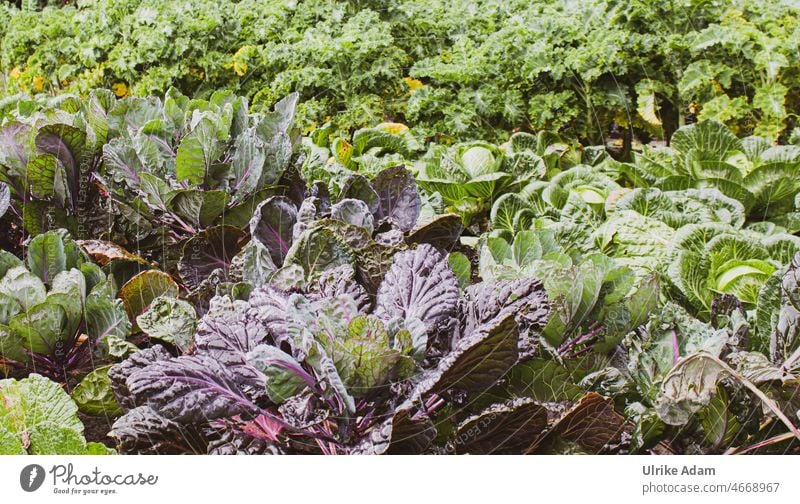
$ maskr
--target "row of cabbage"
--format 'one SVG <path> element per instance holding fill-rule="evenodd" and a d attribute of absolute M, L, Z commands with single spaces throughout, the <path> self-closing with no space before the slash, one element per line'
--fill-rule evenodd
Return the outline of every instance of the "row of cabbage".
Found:
<path fill-rule="evenodd" d="M 385 123 L 341 139 L 323 127 L 303 139 L 293 125 L 296 96 L 285 97 L 269 114 L 251 114 L 245 100 L 225 93 L 194 101 L 171 89 L 164 97 L 118 99 L 101 90 L 85 99 L 64 95 L 39 108 L 21 108 L 0 129 L 0 363 L 7 379 L 0 381 L 0 452 L 9 453 L 665 453 L 793 450 L 798 432 L 798 285 L 800 149 L 753 137 L 739 139 L 719 122 L 701 122 L 676 131 L 669 147 L 643 147 L 630 162 L 617 162 L 602 148 L 581 146 L 549 132 L 513 134 L 506 143 L 423 144 L 403 124 Z M 81 420 L 104 427 L 109 437 L 85 436 Z"/>

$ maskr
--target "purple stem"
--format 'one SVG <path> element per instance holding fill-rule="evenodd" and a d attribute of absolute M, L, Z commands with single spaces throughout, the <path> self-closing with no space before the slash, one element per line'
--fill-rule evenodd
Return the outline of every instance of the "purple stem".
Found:
<path fill-rule="evenodd" d="M 425 408 L 426 410 L 433 406 L 439 399 L 439 397 L 437 394 L 433 394 L 425 403 Z"/>
<path fill-rule="evenodd" d="M 677 364 L 680 357 L 680 353 L 679 344 L 675 330 L 673 329 L 671 332 L 672 337 L 673 355 L 673 365 Z"/>
<path fill-rule="evenodd" d="M 560 355 L 564 355 L 574 348 L 579 345 L 588 343 L 602 333 L 605 327 L 598 326 L 586 333 L 569 340 L 565 341 L 562 345 L 558 347 L 557 351 Z M 596 322 L 593 326 L 597 325 Z"/>
<path fill-rule="evenodd" d="M 184 221 L 176 214 L 173 212 L 169 212 L 170 216 L 176 221 L 180 228 L 187 232 L 191 234 L 195 234 L 196 232 L 193 227 L 189 225 Z"/>

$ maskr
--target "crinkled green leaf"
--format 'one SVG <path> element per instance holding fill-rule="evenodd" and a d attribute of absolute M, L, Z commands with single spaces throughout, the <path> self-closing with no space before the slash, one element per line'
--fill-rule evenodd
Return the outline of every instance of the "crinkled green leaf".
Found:
<path fill-rule="evenodd" d="M 188 302 L 169 296 L 160 296 L 151 303 L 148 310 L 136 318 L 137 324 L 142 331 L 150 337 L 173 344 L 180 350 L 184 352 L 188 350 L 193 340 L 197 327 L 197 317 L 194 307 Z"/>
<path fill-rule="evenodd" d="M 315 227 L 304 232 L 292 245 L 288 251 L 285 260 L 285 264 L 297 264 L 303 268 L 308 278 L 316 278 L 328 269 L 345 264 L 353 265 L 355 261 L 355 255 L 351 248 L 338 236 L 328 229 L 321 227 Z"/>
<path fill-rule="evenodd" d="M 0 354 L 3 358 L 18 362 L 27 362 L 30 360 L 25 348 L 25 341 L 24 337 L 5 325 L 0 325 Z"/>
<path fill-rule="evenodd" d="M 653 272 L 659 271 L 663 268 L 674 231 L 673 229 L 659 220 L 643 216 L 637 212 L 625 210 L 614 214 L 612 218 L 608 220 L 598 232 L 604 243 L 604 249 L 608 254 L 616 259 L 618 264 L 628 266 L 638 274 L 643 276 Z"/>
<path fill-rule="evenodd" d="M 93 371 L 83 378 L 71 393 L 71 397 L 78 407 L 81 412 L 91 415 L 108 416 L 115 416 L 121 414 L 122 410 L 117 403 L 111 387 L 111 383 L 108 373 L 110 366 L 104 366 Z"/>
<path fill-rule="evenodd" d="M 679 156 L 686 156 L 693 151 L 700 153 L 702 159 L 725 159 L 730 152 L 743 150 L 741 142 L 725 125 L 717 121 L 709 120 L 683 127 L 674 133 L 671 139 L 671 146 Z"/>
<path fill-rule="evenodd" d="M 368 234 L 372 235 L 374 228 L 374 218 L 366 203 L 357 199 L 342 199 L 331 207 L 331 218 L 342 221 L 349 224 L 363 228 L 367 231 Z"/>
<path fill-rule="evenodd" d="M 678 362 L 665 378 L 662 384 L 657 406 L 659 417 L 666 423 L 672 425 L 684 425 L 692 415 L 705 406 L 709 405 L 716 391 L 719 381 L 727 372 L 725 366 L 717 359 L 705 353 L 696 353 Z"/>
<path fill-rule="evenodd" d="M 68 395 L 55 383 L 37 374 L 32 374 L 27 378 L 18 381 L 12 379 L 0 380 L 0 439 L 5 439 L 4 448 L 10 448 L 10 452 L 19 453 L 20 447 L 35 454 L 84 454 L 86 449 L 86 443 L 83 437 L 83 426 L 77 415 L 78 408 Z M 13 442 L 9 435 L 15 436 L 20 440 L 19 444 Z"/>
<path fill-rule="evenodd" d="M 377 387 L 384 385 L 390 377 L 391 372 L 400 359 L 400 352 L 392 347 L 389 335 L 382 321 L 376 318 L 362 315 L 352 319 L 349 324 L 344 337 L 335 339 L 329 342 L 323 340 L 323 344 L 327 349 L 328 354 L 332 358 L 349 393 L 355 397 L 362 397 L 373 391 Z"/>
<path fill-rule="evenodd" d="M 535 358 L 528 361 L 517 364 L 510 371 L 508 377 L 508 389 L 520 397 L 530 397 L 541 402 L 555 402 L 576 400 L 581 397 L 584 391 L 575 383 L 575 379 L 567 368 L 563 367 L 557 361 Z"/>

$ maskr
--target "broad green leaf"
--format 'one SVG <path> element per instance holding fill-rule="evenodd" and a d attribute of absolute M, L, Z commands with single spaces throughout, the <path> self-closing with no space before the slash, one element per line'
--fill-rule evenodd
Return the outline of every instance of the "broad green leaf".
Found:
<path fill-rule="evenodd" d="M 45 301 L 20 314 L 11 319 L 9 326 L 23 341 L 23 345 L 31 351 L 61 358 L 67 354 L 67 342 L 73 335 L 68 333 L 69 322 L 67 314 L 62 305 Z"/>
<path fill-rule="evenodd" d="M 706 223 L 704 224 L 692 224 L 684 226 L 675 233 L 670 253 L 667 275 L 668 280 L 676 285 L 682 294 L 702 312 L 708 312 L 714 296 L 709 287 L 709 280 L 708 261 L 705 257 L 705 250 L 708 245 L 715 237 L 724 235 L 732 231 L 729 227 L 714 223 Z"/>
<path fill-rule="evenodd" d="M 0 292 L 14 299 L 19 303 L 23 310 L 27 310 L 40 303 L 46 298 L 46 288 L 41 279 L 29 271 L 23 266 L 16 266 L 8 270 L 0 282 Z"/>
<path fill-rule="evenodd" d="M 552 345 L 558 345 L 573 331 L 581 327 L 589 314 L 601 298 L 604 280 L 611 269 L 615 267 L 614 261 L 601 254 L 594 254 L 587 257 L 580 265 L 555 271 L 543 279 L 548 296 L 552 303 L 552 313 L 543 334 Z"/>
<path fill-rule="evenodd" d="M 18 362 L 27 363 L 30 359 L 25 349 L 25 341 L 23 337 L 18 334 L 9 327 L 5 325 L 0 325 L 0 354 L 3 358 Z"/>
<path fill-rule="evenodd" d="M 54 423 L 46 423 L 31 429 L 28 435 L 30 444 L 29 449 L 31 455 L 46 455 L 69 454 L 77 455 L 86 453 L 86 441 L 81 433 L 71 428 L 62 426 Z"/>
<path fill-rule="evenodd" d="M 332 144 L 331 148 L 337 163 L 348 168 L 353 168 L 352 158 L 354 153 L 354 147 L 346 139 L 340 138 L 336 138 Z"/>
<path fill-rule="evenodd" d="M 85 110 L 88 122 L 94 135 L 94 150 L 97 151 L 105 144 L 108 138 L 109 124 L 108 113 L 116 103 L 116 98 L 111 90 L 107 89 L 95 89 L 90 92 Z"/>
<path fill-rule="evenodd" d="M 720 447 L 729 446 L 740 431 L 742 427 L 738 419 L 730 409 L 730 401 L 723 387 L 718 387 L 716 392 L 707 407 L 700 411 L 699 416 L 704 432 L 705 442 L 715 447 Z"/>
<path fill-rule="evenodd" d="M 472 266 L 470 260 L 463 254 L 459 252 L 452 252 L 447 256 L 448 264 L 455 274 L 459 285 L 459 289 L 462 291 L 470 285 L 472 280 Z"/>
<path fill-rule="evenodd" d="M 690 223 L 719 222 L 729 224 L 737 229 L 743 225 L 745 218 L 745 211 L 743 205 L 736 200 L 728 197 L 715 189 L 690 189 L 679 191 L 662 191 L 655 188 L 645 189 L 637 188 L 624 195 L 615 202 L 614 212 L 621 212 L 627 210 L 633 210 L 646 217 L 657 219 L 676 229 Z"/>
<path fill-rule="evenodd" d="M 748 349 L 766 354 L 770 353 L 770 339 L 774 328 L 778 322 L 779 313 L 781 308 L 781 284 L 785 271 L 781 270 L 777 270 L 764 283 L 758 295 L 758 300 L 756 304 L 755 317 L 755 332 L 748 339 Z"/>
<path fill-rule="evenodd" d="M 781 207 L 792 209 L 794 196 L 800 189 L 800 162 L 792 162 L 790 163 L 770 163 L 757 167 L 744 178 L 743 185 L 753 194 L 755 207 L 761 209 L 769 215 L 778 212 Z"/>
<path fill-rule="evenodd" d="M 231 188 L 235 198 L 240 201 L 245 196 L 259 189 L 259 184 L 268 154 L 267 146 L 257 133 L 254 126 L 235 138 L 234 148 L 229 175 Z"/>
<path fill-rule="evenodd" d="M 57 231 L 51 231 L 37 236 L 31 241 L 27 251 L 27 255 L 26 262 L 31 272 L 35 274 L 46 284 L 51 284 L 56 275 L 66 270 L 66 257 L 63 239 Z"/>
<path fill-rule="evenodd" d="M 0 250 L 0 280 L 4 277 L 9 270 L 18 266 L 22 266 L 23 262 L 13 254 L 10 251 Z"/>
<path fill-rule="evenodd" d="M 646 276 L 653 272 L 659 271 L 663 269 L 674 231 L 671 227 L 661 221 L 630 210 L 624 210 L 613 215 L 596 234 L 603 237 L 606 244 L 604 250 L 608 254 L 616 259 L 618 264 L 627 266 L 634 270 L 638 276 Z"/>
<path fill-rule="evenodd" d="M 0 380 L 0 447 L 1 453 L 20 453 L 20 447 L 34 454 L 86 454 L 87 446 L 83 436 L 83 426 L 77 415 L 78 408 L 58 384 L 37 374 L 32 374 L 27 378 L 18 381 L 12 379 Z M 17 438 L 20 442 L 15 444 L 13 437 Z"/>
<path fill-rule="evenodd" d="M 708 120 L 703 122 L 682 127 L 674 133 L 670 141 L 672 147 L 678 155 L 679 162 L 683 163 L 692 151 L 702 160 L 724 160 L 731 152 L 743 150 L 742 142 L 723 124 L 717 121 Z"/>
<path fill-rule="evenodd" d="M 508 374 L 508 389 L 517 396 L 530 397 L 538 401 L 543 402 L 574 401 L 583 395 L 584 391 L 575 383 L 576 378 L 572 376 L 569 370 L 555 361 L 537 358 L 515 365 Z"/>
<path fill-rule="evenodd" d="M 122 300 L 113 297 L 110 283 L 106 282 L 95 287 L 87 297 L 85 310 L 86 328 L 89 337 L 112 355 L 121 356 L 118 352 L 111 350 L 123 348 L 132 349 L 133 345 L 123 344 L 131 332 L 132 327 Z"/>
<path fill-rule="evenodd" d="M 512 176 L 502 172 L 495 172 L 481 175 L 473 178 L 466 182 L 461 184 L 467 195 L 484 200 L 490 200 L 495 191 L 496 187 Z"/>
<path fill-rule="evenodd" d="M 175 194 L 167 183 L 159 178 L 149 173 L 141 173 L 139 188 L 142 191 L 144 199 L 150 206 L 162 211 L 167 211 L 168 207 L 172 200 Z M 196 214 L 191 207 L 187 213 L 191 215 Z"/>
<path fill-rule="evenodd" d="M 115 138 L 103 146 L 103 161 L 106 175 L 109 179 L 119 183 L 124 183 L 131 187 L 135 187 L 144 181 L 143 176 L 155 177 L 147 172 L 145 167 L 137 152 L 133 145 L 126 143 L 126 140 L 122 138 Z"/>
<path fill-rule="evenodd" d="M 752 102 L 753 106 L 761 110 L 765 115 L 779 118 L 783 118 L 786 114 L 785 102 L 787 94 L 789 90 L 782 84 L 778 82 L 773 82 L 757 88 Z"/>
<path fill-rule="evenodd" d="M 647 322 L 651 312 L 658 307 L 661 288 L 661 283 L 659 275 L 653 275 L 641 282 L 637 289 L 627 298 L 625 302 L 630 315 L 630 329 L 634 329 Z"/>
<path fill-rule="evenodd" d="M 17 300 L 6 294 L 0 292 L 0 325 L 8 324 L 10 319 L 21 311 L 22 311 L 22 307 Z"/>
<path fill-rule="evenodd" d="M 26 450 L 22 443 L 22 439 L 15 433 L 0 426 L 0 455 L 23 455 L 27 454 Z"/>
<path fill-rule="evenodd" d="M 309 384 L 305 381 L 313 379 L 292 356 L 271 345 L 260 345 L 247 354 L 247 362 L 266 375 L 266 389 L 270 400 L 277 404 L 283 404 L 286 400 L 302 391 Z"/>
<path fill-rule="evenodd" d="M 170 275 L 164 272 L 153 270 L 149 270 L 138 274 L 121 287 L 119 293 L 119 298 L 123 300 L 125 310 L 132 321 L 139 315 L 144 312 L 157 297 L 165 295 L 173 297 L 177 297 L 179 290 L 177 285 Z"/>
<path fill-rule="evenodd" d="M 219 130 L 209 117 L 205 117 L 199 121 L 188 135 L 182 140 L 177 152 L 175 163 L 175 174 L 179 182 L 185 181 L 193 185 L 200 185 L 208 182 L 209 172 L 212 166 L 223 153 L 223 147 L 218 136 Z"/>
<path fill-rule="evenodd" d="M 175 213 L 189 220 L 194 226 L 203 227 L 209 227 L 224 211 L 229 199 L 228 195 L 224 191 L 208 190 L 200 190 L 189 189 L 170 192 L 167 196 L 170 202 L 170 208 L 174 209 Z"/>
<path fill-rule="evenodd" d="M 521 231 L 515 227 L 515 220 L 516 216 L 520 211 L 529 208 L 528 203 L 520 196 L 514 193 L 509 193 L 502 196 L 496 200 L 492 207 L 490 217 L 493 229 L 507 230 L 512 232 Z"/>

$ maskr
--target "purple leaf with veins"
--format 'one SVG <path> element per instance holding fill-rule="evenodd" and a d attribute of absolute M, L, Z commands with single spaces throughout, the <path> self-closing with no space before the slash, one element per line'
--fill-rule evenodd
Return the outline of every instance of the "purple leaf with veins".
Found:
<path fill-rule="evenodd" d="M 161 415 L 170 420 L 183 423 L 188 422 L 202 422 L 237 415 L 255 415 L 261 410 L 243 391 L 237 379 L 236 373 L 221 362 L 208 356 L 196 356 L 184 356 L 169 360 L 157 361 L 143 369 L 133 372 L 126 382 L 127 386 L 135 398 L 137 404 L 146 404 Z"/>
<path fill-rule="evenodd" d="M 216 270 L 221 270 L 223 278 L 227 281 L 231 262 L 242 248 L 241 241 L 245 235 L 243 231 L 231 226 L 218 226 L 206 230 L 187 241 L 183 247 L 183 254 L 179 263 L 178 268 L 181 278 L 189 289 L 195 289 Z"/>
<path fill-rule="evenodd" d="M 291 245 L 293 228 L 297 220 L 297 208 L 288 198 L 281 196 L 268 198 L 258 206 L 253 217 L 250 222 L 250 229 L 252 237 L 264 245 L 268 250 L 273 261 L 276 266 L 281 266 Z"/>

